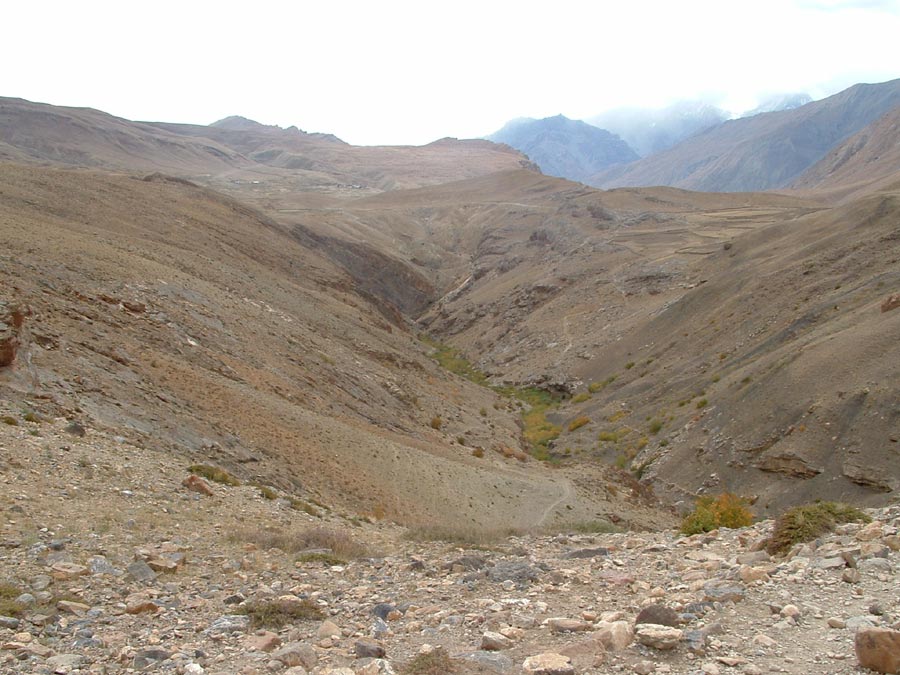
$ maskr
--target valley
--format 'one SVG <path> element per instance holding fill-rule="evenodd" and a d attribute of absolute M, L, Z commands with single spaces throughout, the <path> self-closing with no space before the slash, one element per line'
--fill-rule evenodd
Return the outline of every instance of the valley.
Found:
<path fill-rule="evenodd" d="M 183 673 L 388 674 L 392 663 L 356 645 L 374 638 L 404 665 L 437 642 L 453 655 L 444 673 L 579 672 L 815 672 L 814 637 L 826 620 L 835 631 L 828 672 L 853 672 L 851 627 L 895 626 L 900 430 L 900 170 L 896 166 L 896 110 L 842 136 L 812 169 L 786 172 L 777 191 L 695 192 L 672 186 L 598 188 L 543 174 L 526 154 L 486 141 L 444 139 L 425 146 L 351 146 L 333 136 L 272 127 L 234 116 L 209 126 L 133 122 L 95 111 L 0 98 L 0 367 L 5 571 L 11 587 L 33 598 L 1 625 L 0 665 L 9 672 L 118 673 L 162 669 Z M 865 508 L 878 526 L 848 524 L 784 557 L 760 554 L 775 519 L 792 506 L 838 500 Z M 686 537 L 672 531 L 700 498 L 734 492 L 752 511 L 756 525 Z M 316 605 L 315 617 L 276 627 L 273 639 L 227 611 L 286 596 Z M 677 607 L 680 630 L 673 653 L 636 633 L 635 615 L 657 602 Z M 531 656 L 565 651 L 571 668 L 520 670 Z M 335 542 L 302 539 L 318 530 L 359 542 L 367 551 L 339 554 Z M 723 600 L 713 589 L 737 583 L 743 596 Z M 773 644 L 741 633 L 747 621 L 756 634 L 779 632 Z M 156 574 L 141 579 L 133 561 L 154 562 Z M 486 633 L 501 635 L 497 648 L 475 644 Z M 877 599 L 881 618 L 857 621 Z M 304 655 L 269 656 L 285 644 Z M 840 580 L 859 561 L 862 579 Z M 594 635 L 576 648 L 570 632 Z M 371 606 L 395 604 L 382 618 Z"/>

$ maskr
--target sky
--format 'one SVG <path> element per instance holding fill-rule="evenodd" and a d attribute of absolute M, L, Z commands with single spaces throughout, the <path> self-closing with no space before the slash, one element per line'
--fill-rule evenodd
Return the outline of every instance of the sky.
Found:
<path fill-rule="evenodd" d="M 675 101 L 702 98 L 735 112 L 751 109 L 768 94 L 805 91 L 818 100 L 858 82 L 881 82 L 900 77 L 900 0 L 591 0 L 517 1 L 369 0 L 214 2 L 195 0 L 136 2 L 88 0 L 4 3 L 4 35 L 0 43 L 0 95 L 56 104 L 96 108 L 127 119 L 205 124 L 236 114 L 265 123 L 331 133 L 352 144 L 424 144 L 443 137 L 472 138 L 490 134 L 512 118 L 562 115 L 579 120 L 621 106 L 659 107 Z"/>

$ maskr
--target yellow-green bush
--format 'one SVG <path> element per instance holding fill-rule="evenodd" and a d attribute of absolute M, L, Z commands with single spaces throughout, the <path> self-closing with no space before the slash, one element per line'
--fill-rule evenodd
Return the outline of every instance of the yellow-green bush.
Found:
<path fill-rule="evenodd" d="M 698 499 L 694 510 L 683 519 L 681 526 L 681 533 L 691 535 L 710 531 L 721 527 L 736 528 L 748 526 L 753 523 L 753 515 L 746 500 L 731 493 L 723 493 L 715 497 L 709 496 Z"/>

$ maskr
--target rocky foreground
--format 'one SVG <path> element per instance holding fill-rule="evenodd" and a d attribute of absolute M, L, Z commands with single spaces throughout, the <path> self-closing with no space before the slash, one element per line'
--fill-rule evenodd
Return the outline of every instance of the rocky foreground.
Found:
<path fill-rule="evenodd" d="M 270 673 L 327 675 L 525 673 L 551 675 L 605 673 L 865 673 L 859 661 L 885 672 L 899 671 L 900 587 L 896 570 L 900 554 L 900 504 L 869 511 L 873 523 L 841 525 L 837 531 L 774 560 L 763 549 L 772 521 L 685 538 L 674 531 L 513 537 L 480 547 L 411 540 L 401 527 L 341 515 L 327 508 L 253 485 L 225 485 L 188 478 L 186 467 L 162 452 L 74 424 L 11 412 L 0 426 L 0 499 L 5 515 L 0 541 L 0 666 L 3 673 Z"/>

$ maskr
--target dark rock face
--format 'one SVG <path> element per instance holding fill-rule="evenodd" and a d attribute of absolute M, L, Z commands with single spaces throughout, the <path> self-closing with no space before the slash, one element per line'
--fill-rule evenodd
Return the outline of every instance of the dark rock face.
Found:
<path fill-rule="evenodd" d="M 0 302 L 0 367 L 10 366 L 15 360 L 20 342 L 20 331 L 27 313 L 25 309 L 17 305 Z"/>

